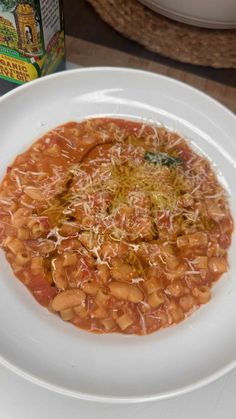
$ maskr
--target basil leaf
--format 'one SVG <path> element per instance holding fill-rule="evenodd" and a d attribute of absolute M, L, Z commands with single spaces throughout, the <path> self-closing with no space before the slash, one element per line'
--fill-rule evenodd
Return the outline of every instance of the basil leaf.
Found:
<path fill-rule="evenodd" d="M 154 164 L 169 166 L 177 166 L 182 164 L 183 162 L 183 160 L 177 157 L 175 157 L 171 156 L 166 153 L 161 152 L 157 153 L 146 151 L 144 157 L 144 159 Z"/>

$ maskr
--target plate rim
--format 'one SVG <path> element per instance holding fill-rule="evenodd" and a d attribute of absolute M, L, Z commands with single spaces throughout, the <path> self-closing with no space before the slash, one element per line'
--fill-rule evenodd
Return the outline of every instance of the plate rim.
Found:
<path fill-rule="evenodd" d="M 165 400 L 191 393 L 193 391 L 203 388 L 221 378 L 236 368 L 236 359 L 216 372 L 192 384 L 161 393 L 154 393 L 150 395 L 140 396 L 117 397 L 109 395 L 104 396 L 95 394 L 76 391 L 69 390 L 59 385 L 53 384 L 29 373 L 18 367 L 13 363 L 9 361 L 0 354 L 0 364 L 12 372 L 31 383 L 40 386 L 40 387 L 54 392 L 58 394 L 76 399 L 99 403 L 118 404 L 132 404 Z"/>
<path fill-rule="evenodd" d="M 206 99 L 211 101 L 212 103 L 228 113 L 231 117 L 236 118 L 236 116 L 233 111 L 223 104 L 216 99 L 209 95 L 203 91 L 185 82 L 175 78 L 151 71 L 150 71 L 128 67 L 116 66 L 92 66 L 90 67 L 84 67 L 73 69 L 66 70 L 51 74 L 31 81 L 22 85 L 18 86 L 12 90 L 0 96 L 0 105 L 6 100 L 22 91 L 30 89 L 32 85 L 33 86 L 39 84 L 44 83 L 51 79 L 59 78 L 66 74 L 73 74 L 87 72 L 101 72 L 105 71 L 116 72 L 116 71 L 134 73 L 153 76 L 157 78 L 166 80 L 166 81 L 181 85 L 188 89 L 200 95 Z"/>

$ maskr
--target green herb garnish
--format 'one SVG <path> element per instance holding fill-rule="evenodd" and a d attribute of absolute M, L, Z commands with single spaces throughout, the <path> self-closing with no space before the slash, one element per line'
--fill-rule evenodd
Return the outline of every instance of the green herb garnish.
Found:
<path fill-rule="evenodd" d="M 175 166 L 181 165 L 183 162 L 183 160 L 177 157 L 175 157 L 171 156 L 166 153 L 161 152 L 157 153 L 149 152 L 151 151 L 146 151 L 144 157 L 144 159 L 156 165 Z"/>

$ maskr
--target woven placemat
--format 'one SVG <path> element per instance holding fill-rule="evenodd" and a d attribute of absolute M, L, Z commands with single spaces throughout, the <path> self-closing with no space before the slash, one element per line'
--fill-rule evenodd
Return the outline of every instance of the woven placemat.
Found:
<path fill-rule="evenodd" d="M 220 30 L 200 28 L 177 22 L 156 13 L 144 6 L 136 0 L 87 0 L 94 8 L 103 20 L 109 24 L 116 30 L 128 38 L 138 42 L 149 50 L 170 58 L 186 63 L 219 68 L 236 68 L 236 30 Z"/>

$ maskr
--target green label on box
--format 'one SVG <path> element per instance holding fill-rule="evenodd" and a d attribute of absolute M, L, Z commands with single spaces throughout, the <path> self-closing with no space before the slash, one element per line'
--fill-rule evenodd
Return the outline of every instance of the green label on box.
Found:
<path fill-rule="evenodd" d="M 63 58 L 65 50 L 64 43 L 64 34 L 62 10 L 60 0 L 0 0 L 0 77 L 21 84 L 47 74 L 53 72 Z"/>

